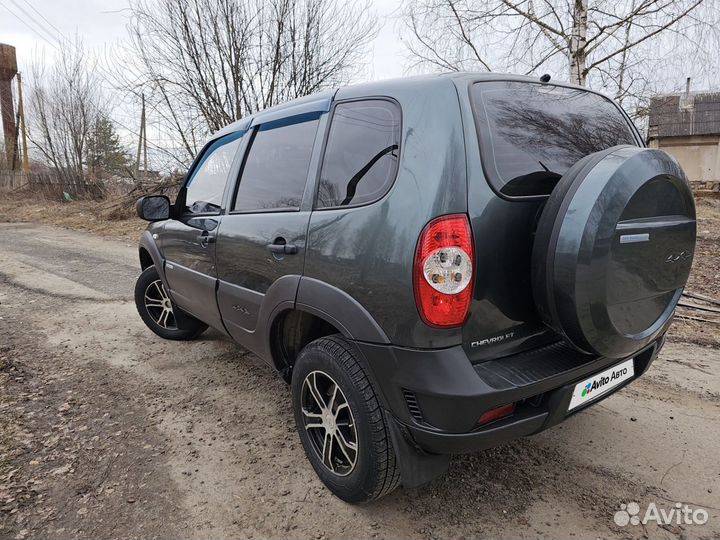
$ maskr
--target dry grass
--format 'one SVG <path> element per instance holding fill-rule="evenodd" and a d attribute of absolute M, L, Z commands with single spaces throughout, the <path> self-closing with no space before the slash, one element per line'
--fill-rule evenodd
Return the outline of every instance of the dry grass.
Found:
<path fill-rule="evenodd" d="M 90 201 L 57 202 L 33 198 L 31 194 L 23 193 L 15 193 L 9 194 L 3 193 L 0 202 L 0 221 L 46 223 L 70 229 L 92 232 L 110 238 L 137 241 L 148 224 L 135 216 L 129 217 L 125 214 L 118 216 L 104 216 L 101 211 L 102 203 Z M 118 217 L 122 219 L 108 219 Z"/>

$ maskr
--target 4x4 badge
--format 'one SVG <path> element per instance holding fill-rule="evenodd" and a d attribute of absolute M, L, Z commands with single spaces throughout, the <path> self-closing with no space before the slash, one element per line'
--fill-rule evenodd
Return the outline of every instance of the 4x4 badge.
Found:
<path fill-rule="evenodd" d="M 680 261 L 684 261 L 690 258 L 692 254 L 687 251 L 682 251 L 680 252 L 672 252 L 668 254 L 665 260 L 666 263 L 674 263 Z"/>

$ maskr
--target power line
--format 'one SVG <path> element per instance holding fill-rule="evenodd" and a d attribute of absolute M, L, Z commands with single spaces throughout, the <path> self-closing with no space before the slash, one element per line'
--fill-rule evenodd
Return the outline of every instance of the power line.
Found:
<path fill-rule="evenodd" d="M 43 26 L 34 19 L 34 17 L 29 14 L 29 13 L 13 0 L 9 0 L 12 4 L 24 14 L 27 18 L 35 23 L 41 30 L 47 34 L 47 36 L 53 37 Z"/>
<path fill-rule="evenodd" d="M 26 4 L 56 31 L 57 35 L 53 37 L 59 45 L 63 46 L 65 41 L 77 51 L 80 50 L 78 45 L 68 38 L 64 36 L 62 32 L 27 0 L 22 0 Z M 101 64 L 96 64 L 96 68 L 105 75 L 103 78 L 112 88 L 114 86 L 111 80 L 114 76 L 107 71 Z M 171 153 L 163 148 L 152 143 L 148 143 L 165 152 L 180 163 L 183 163 Z M 49 31 L 34 19 L 32 20 L 48 34 L 52 34 Z M 156 105 L 150 104 L 150 109 L 161 115 Z M 176 144 L 178 143 L 177 139 L 158 139 L 161 140 L 168 140 Z M 124 8 L 116 12 L 129 10 L 129 8 Z M 140 75 L 137 75 L 134 82 L 140 79 Z M 64 41 L 62 42 L 56 38 L 58 35 Z M 15 0 L 10 0 L 13 4 L 17 5 Z M 134 135 L 138 134 L 131 131 Z M 134 91 L 133 94 L 137 95 Z"/>
<path fill-rule="evenodd" d="M 61 46 L 65 45 L 56 38 L 58 36 L 69 45 L 79 50 L 79 48 L 77 44 L 63 35 L 62 31 L 59 29 L 50 21 L 36 8 L 27 0 L 22 0 L 26 4 L 46 22 L 54 29 L 57 35 L 52 36 Z M 110 79 L 113 79 L 114 75 L 107 71 L 101 64 L 97 64 L 96 66 L 98 70 L 105 74 L 104 80 L 112 86 L 114 85 Z M 101 13 L 117 13 L 130 10 L 130 8 L 121 8 L 123 9 L 112 11 L 106 11 Z M 151 104 L 150 108 L 154 111 L 158 112 L 157 107 Z M 47 28 L 41 27 L 46 33 L 51 34 L 47 30 Z M 140 78 L 139 74 L 133 82 L 137 82 Z M 16 4 L 15 0 L 11 0 L 15 5 Z M 36 23 L 41 26 L 38 22 L 33 19 Z"/>
<path fill-rule="evenodd" d="M 45 21 L 51 27 L 59 34 L 61 35 L 63 33 L 51 22 L 27 0 L 23 0 L 27 5 Z M 13 1 L 15 4 L 14 0 Z"/>
<path fill-rule="evenodd" d="M 27 0 L 22 0 L 26 4 L 46 22 L 55 32 L 51 32 L 33 17 L 31 16 L 18 5 L 16 0 L 9 0 L 15 5 L 24 13 L 60 46 L 72 46 L 79 52 L 79 46 L 69 38 L 65 37 L 61 31 Z M 105 75 L 104 80 L 112 86 L 112 82 L 110 81 L 113 77 L 99 62 L 95 67 Z"/>
<path fill-rule="evenodd" d="M 82 52 L 78 44 L 69 38 L 65 37 L 59 29 L 51 22 L 27 0 L 23 0 L 26 4 L 56 31 L 52 32 L 35 18 L 26 11 L 18 4 L 16 0 L 8 0 L 26 15 L 36 26 L 42 30 L 45 35 L 50 37 L 54 42 L 49 41 L 36 30 L 33 30 L 23 19 L 19 19 L 42 39 L 60 53 L 63 51 L 56 46 L 74 48 L 76 52 Z M 112 81 L 113 77 L 98 61 L 94 67 L 100 72 L 103 80 L 113 89 L 114 85 Z M 17 18 L 17 15 L 13 13 Z"/>
<path fill-rule="evenodd" d="M 25 25 L 25 26 L 44 40 L 47 41 L 37 30 L 33 28 L 21 17 L 7 7 L 7 5 L 0 1 L 0 5 L 2 5 L 5 9 L 7 11 Z M 48 42 L 51 46 L 57 50 L 57 47 L 52 43 Z"/>
<path fill-rule="evenodd" d="M 14 12 L 1 0 L 0 4 L 12 15 L 23 23 L 29 29 L 61 54 L 63 52 L 56 45 L 64 46 L 62 42 L 32 16 L 20 6 L 14 0 L 10 0 L 12 3 L 49 36 L 56 41 L 57 45 L 50 41 L 36 29 L 30 26 L 24 19 Z M 180 163 L 183 164 L 174 154 L 166 149 L 151 142 L 146 143 L 154 147 Z M 109 120 L 139 138 L 139 134 L 114 118 L 108 116 Z M 75 47 L 76 52 L 81 52 L 78 45 L 62 35 L 58 30 L 58 34 L 71 45 Z M 112 83 L 99 65 L 99 74 L 104 80 L 112 86 Z M 91 103 L 95 108 L 97 113 L 104 113 L 98 107 Z M 27 0 L 23 0 L 35 11 L 37 11 Z M 50 23 L 53 28 L 57 29 L 55 26 Z"/>

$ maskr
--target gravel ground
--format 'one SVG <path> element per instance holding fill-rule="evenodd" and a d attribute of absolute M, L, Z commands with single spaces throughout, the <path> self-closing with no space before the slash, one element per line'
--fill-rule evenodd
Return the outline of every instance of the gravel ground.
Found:
<path fill-rule="evenodd" d="M 44 225 L 0 223 L 0 483 L 0 538 L 166 538 L 171 537 L 378 538 L 557 537 L 720 537 L 720 469 L 716 453 L 720 443 L 720 350 L 709 345 L 671 341 L 646 376 L 594 407 L 541 434 L 484 453 L 453 458 L 449 474 L 420 489 L 397 491 L 382 500 L 360 507 L 344 504 L 324 489 L 305 458 L 294 427 L 287 386 L 256 357 L 211 330 L 192 343 L 165 342 L 144 328 L 131 301 L 132 284 L 138 273 L 135 244 Z M 710 518 L 706 525 L 614 525 L 613 514 L 630 501 L 670 509 L 676 501 L 707 509 Z"/>

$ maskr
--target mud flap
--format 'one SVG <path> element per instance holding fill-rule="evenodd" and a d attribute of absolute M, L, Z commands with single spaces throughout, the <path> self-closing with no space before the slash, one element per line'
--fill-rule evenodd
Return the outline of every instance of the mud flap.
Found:
<path fill-rule="evenodd" d="M 427 483 L 444 474 L 448 469 L 450 459 L 449 455 L 428 454 L 416 446 L 406 428 L 397 422 L 387 410 L 388 426 L 395 453 L 400 467 L 401 483 L 404 488 L 415 488 Z"/>

